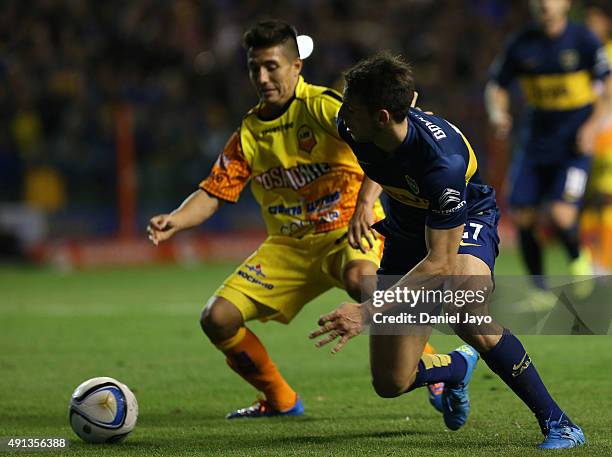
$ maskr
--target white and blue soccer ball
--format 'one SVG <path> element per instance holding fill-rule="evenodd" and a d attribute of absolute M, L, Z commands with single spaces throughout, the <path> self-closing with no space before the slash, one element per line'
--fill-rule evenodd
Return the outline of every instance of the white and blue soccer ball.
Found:
<path fill-rule="evenodd" d="M 124 439 L 135 427 L 138 415 L 138 404 L 136 398 L 130 389 L 124 384 L 113 378 L 107 377 L 97 377 L 88 380 L 79 385 L 71 396 L 69 411 L 69 419 L 71 426 L 76 434 L 85 441 L 91 443 L 105 443 L 118 442 Z"/>

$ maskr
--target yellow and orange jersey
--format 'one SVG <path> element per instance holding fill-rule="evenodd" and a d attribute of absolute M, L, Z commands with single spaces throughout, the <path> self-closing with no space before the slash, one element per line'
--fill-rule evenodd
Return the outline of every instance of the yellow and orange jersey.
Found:
<path fill-rule="evenodd" d="M 274 120 L 262 120 L 257 116 L 259 105 L 249 111 L 238 129 L 231 137 L 214 165 L 210 175 L 200 183 L 200 188 L 212 195 L 229 202 L 236 202 L 245 185 L 250 181 L 253 194 L 261 209 L 269 235 L 279 235 L 301 237 L 307 234 L 322 233 L 346 226 L 354 211 L 356 200 L 364 175 L 349 146 L 339 137 L 336 126 L 336 119 L 341 103 L 340 95 L 329 88 L 307 84 L 300 76 L 295 93 L 295 97 L 284 112 Z"/>
<path fill-rule="evenodd" d="M 590 187 L 592 191 L 602 194 L 612 195 L 612 113 L 608 112 L 607 116 L 603 120 L 595 138 L 593 167 L 591 175 Z M 608 40 L 605 47 L 608 58 L 612 63 L 612 40 Z"/>

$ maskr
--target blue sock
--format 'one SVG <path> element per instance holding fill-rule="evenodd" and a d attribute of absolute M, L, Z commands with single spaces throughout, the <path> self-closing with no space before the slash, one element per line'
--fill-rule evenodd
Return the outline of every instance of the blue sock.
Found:
<path fill-rule="evenodd" d="M 563 229 L 559 227 L 556 228 L 557 234 L 559 239 L 567 251 L 568 255 L 572 261 L 576 259 L 580 256 L 580 244 L 578 230 L 578 225 L 576 224 L 575 226 L 569 229 Z"/>
<path fill-rule="evenodd" d="M 457 384 L 461 382 L 465 376 L 467 368 L 467 364 L 464 358 L 456 350 L 448 354 L 423 354 L 418 365 L 418 369 L 414 383 L 410 386 L 409 391 L 419 387 L 440 382 L 451 384 Z"/>
<path fill-rule="evenodd" d="M 497 374 L 531 410 L 536 417 L 544 434 L 546 434 L 546 421 L 551 420 L 557 421 L 563 418 L 572 425 L 571 420 L 563 412 L 549 394 L 529 356 L 520 342 L 509 330 L 505 329 L 503 334 L 497 345 L 488 352 L 480 354 L 491 370 Z"/>
<path fill-rule="evenodd" d="M 519 239 L 522 257 L 525 264 L 530 275 L 535 276 L 541 276 L 543 272 L 541 245 L 535 234 L 533 229 L 529 228 L 530 229 L 521 229 L 519 232 Z"/>

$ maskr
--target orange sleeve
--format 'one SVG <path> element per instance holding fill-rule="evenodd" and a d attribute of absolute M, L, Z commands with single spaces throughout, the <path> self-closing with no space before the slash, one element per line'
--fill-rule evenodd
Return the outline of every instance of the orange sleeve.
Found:
<path fill-rule="evenodd" d="M 208 177 L 203 180 L 199 185 L 200 188 L 215 197 L 233 203 L 237 202 L 240 194 L 247 183 L 251 173 L 250 167 L 244 155 L 240 142 L 239 129 L 232 135 L 225 146 L 223 151 L 219 156 L 212 169 Z"/>

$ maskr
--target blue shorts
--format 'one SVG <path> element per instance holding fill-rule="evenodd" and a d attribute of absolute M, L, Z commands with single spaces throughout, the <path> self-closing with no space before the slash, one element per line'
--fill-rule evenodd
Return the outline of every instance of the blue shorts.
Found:
<path fill-rule="evenodd" d="M 482 260 L 487 264 L 492 275 L 494 271 L 495 260 L 499 252 L 499 238 L 497 228 L 500 215 L 499 210 L 494 208 L 469 217 L 465 224 L 464 235 L 458 250 L 458 254 L 469 254 Z M 424 234 L 412 237 L 391 233 L 382 233 L 385 237 L 384 248 L 378 275 L 404 275 L 420 262 L 428 253 L 425 241 Z"/>
<path fill-rule="evenodd" d="M 545 200 L 554 201 L 561 201 L 581 206 L 588 179 L 591 163 L 591 158 L 587 156 L 575 156 L 557 164 L 541 164 L 535 163 L 523 154 L 513 163 L 510 171 L 511 191 L 509 200 L 510 206 L 514 208 L 529 207 L 535 207 Z"/>

